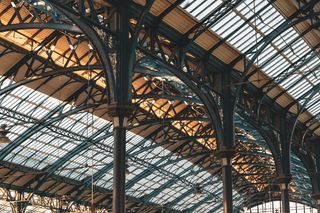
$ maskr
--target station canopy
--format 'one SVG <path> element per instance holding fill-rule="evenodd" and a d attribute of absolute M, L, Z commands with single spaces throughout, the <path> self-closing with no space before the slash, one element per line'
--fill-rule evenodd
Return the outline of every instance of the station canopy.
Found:
<path fill-rule="evenodd" d="M 317 1 L 253 0 L 214 1 L 210 0 L 154 0 L 145 15 L 140 15 L 149 3 L 143 0 L 133 0 L 130 5 L 130 26 L 135 26 L 141 17 L 145 20 L 138 38 L 132 81 L 132 94 L 133 112 L 129 120 L 129 129 L 127 135 L 126 208 L 132 212 L 221 212 L 223 208 L 221 166 L 217 154 L 217 130 L 208 113 L 205 104 L 199 94 L 167 65 L 176 63 L 170 49 L 180 35 L 188 41 L 190 48 L 186 55 L 193 63 L 182 65 L 180 72 L 187 73 L 190 67 L 197 68 L 198 53 L 207 52 L 206 57 L 214 58 L 220 65 L 212 73 L 219 73 L 221 64 L 233 64 L 236 75 L 245 72 L 244 60 L 254 61 L 248 72 L 247 83 L 262 91 L 267 99 L 273 100 L 276 105 L 296 114 L 300 106 L 305 109 L 299 116 L 298 121 L 316 134 L 320 133 L 318 116 L 320 112 L 320 74 L 318 16 L 295 24 L 296 18 L 308 12 L 319 13 L 320 5 Z M 12 202 L 17 193 L 23 193 L 24 199 L 33 199 L 26 211 L 45 212 L 50 209 L 62 208 L 62 203 L 66 203 L 69 210 L 78 205 L 88 210 L 93 206 L 100 211 L 110 211 L 112 200 L 113 156 L 113 126 L 107 110 L 111 86 L 95 46 L 77 23 L 61 11 L 60 7 L 77 11 L 79 1 L 41 1 L 33 0 L 17 1 L 1 0 L 0 8 L 0 124 L 7 124 L 11 143 L 0 145 L 1 212 L 9 211 L 11 207 L 5 200 Z M 246 116 L 238 110 L 235 117 L 236 151 L 233 160 L 233 176 L 234 186 L 233 197 L 235 209 L 239 211 L 243 206 L 256 205 L 264 201 L 279 200 L 280 196 L 275 160 L 268 144 L 255 127 L 247 121 Z M 289 187 L 291 200 L 313 206 L 311 181 L 307 170 L 297 155 L 291 153 L 293 180 Z M 112 12 L 114 1 L 84 1 L 84 14 L 96 11 L 97 23 L 104 23 Z M 167 64 L 148 56 L 144 44 L 152 41 L 146 34 L 157 23 L 159 34 L 156 38 L 158 54 L 167 60 Z M 106 35 L 108 25 L 107 20 L 105 24 L 106 31 L 97 28 L 97 34 L 103 38 L 109 52 L 110 72 L 115 68 L 116 54 L 112 48 L 112 36 Z M 212 94 L 219 104 L 222 95 L 218 92 Z M 266 40 L 272 40 L 260 51 Z M 209 82 L 203 87 L 216 87 Z M 47 198 L 50 202 L 38 202 Z"/>

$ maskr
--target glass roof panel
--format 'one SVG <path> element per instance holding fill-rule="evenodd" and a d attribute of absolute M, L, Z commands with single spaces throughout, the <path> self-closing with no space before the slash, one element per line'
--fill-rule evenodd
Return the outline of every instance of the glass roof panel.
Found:
<path fill-rule="evenodd" d="M 293 29 L 289 29 L 284 32 L 280 34 L 281 35 L 272 42 L 280 49 L 285 48 L 288 44 L 292 42 L 296 39 L 299 38 L 299 34 L 294 30 Z"/>
<path fill-rule="evenodd" d="M 173 200 L 186 191 L 193 190 L 192 184 L 194 180 L 203 181 L 212 176 L 208 173 L 184 159 L 177 159 L 170 151 L 158 146 L 151 149 L 147 149 L 148 146 L 152 146 L 152 142 L 132 133 L 128 130 L 128 143 L 127 150 L 129 154 L 129 168 L 130 172 L 127 177 L 128 182 L 139 177 L 133 185 L 127 191 L 128 195 L 138 197 L 152 193 L 159 188 L 164 188 L 149 199 L 159 204 L 168 200 Z M 59 175 L 78 180 L 85 180 L 85 178 L 90 178 L 93 174 L 97 174 L 102 170 L 104 171 L 101 177 L 96 180 L 94 184 L 105 187 L 112 188 L 112 155 L 113 139 L 111 134 L 107 138 L 99 142 L 98 146 L 102 148 L 103 154 L 101 153 L 101 149 L 89 144 L 90 148 L 84 150 L 70 159 L 59 169 L 55 173 Z M 40 159 L 31 158 L 27 161 L 37 162 L 42 161 L 41 168 L 48 166 L 73 149 L 80 145 L 83 141 L 76 141 L 60 136 L 60 144 L 55 140 L 51 139 L 59 136 L 50 134 L 49 138 L 53 143 L 48 146 L 48 144 L 43 145 L 42 140 L 48 141 L 44 138 L 43 134 L 39 137 L 32 138 L 32 142 L 28 141 L 28 146 L 37 145 L 36 151 L 24 148 L 30 155 L 30 156 L 21 155 L 23 160 L 35 154 L 33 153 L 43 153 L 43 156 L 34 155 Z M 89 131 L 83 132 L 87 122 L 92 123 L 92 118 L 84 113 L 77 115 L 69 116 L 63 120 L 64 126 L 59 121 L 59 128 L 66 130 L 74 134 L 79 134 L 85 139 L 98 130 L 94 122 L 98 121 L 100 128 L 111 123 L 101 119 L 95 118 L 92 126 L 93 131 Z M 188 182 L 187 188 L 184 181 L 179 180 L 177 184 L 173 174 L 181 174 L 181 178 Z M 80 123 L 82 130 L 75 128 L 74 122 Z M 49 153 L 53 154 L 50 158 L 42 159 Z M 152 171 L 147 175 L 142 175 L 150 169 Z M 139 151 L 140 153 L 131 156 L 130 153 L 134 153 Z M 161 185 L 173 182 L 166 187 Z M 70 148 L 66 149 L 70 144 L 75 144 Z M 221 182 L 217 185 L 221 188 Z M 166 174 L 171 172 L 171 176 Z M 86 132 L 90 132 L 89 136 Z"/>
<path fill-rule="evenodd" d="M 111 135 L 112 127 L 103 133 L 95 134 L 102 128 L 109 125 L 108 121 L 97 118 L 86 112 L 78 112 L 52 124 L 24 140 L 22 144 L 7 156 L 5 160 L 39 169 L 52 165 L 72 150 L 82 146 L 87 147 L 66 161 L 60 169 L 56 170 L 55 174 L 79 180 L 85 180 L 92 176 L 101 172 L 103 177 L 95 181 L 95 184 L 110 188 L 112 183 L 112 154 L 113 140 Z M 139 197 L 154 194 L 149 200 L 162 205 L 175 199 L 187 192 L 192 192 L 180 200 L 177 207 L 190 208 L 199 203 L 200 212 L 212 209 L 212 197 L 221 198 L 221 181 L 213 178 L 211 174 L 196 166 L 185 159 L 179 159 L 170 152 L 161 147 L 148 149 L 153 143 L 129 131 L 128 136 L 129 140 L 127 148 L 130 167 L 130 173 L 127 177 L 128 182 L 138 178 L 128 190 L 129 195 Z M 250 17 L 255 15 L 256 11 L 267 5 L 269 1 L 257 0 L 245 1 L 232 11 L 226 14 L 212 29 L 234 46 L 241 52 L 245 52 L 267 34 L 286 20 L 270 5 L 254 19 L 247 21 Z M 18 119 L 13 116 L 4 116 L 5 122 L 9 124 L 22 123 L 11 128 L 9 136 L 16 140 L 24 136 L 36 123 L 35 121 L 39 120 L 47 115 L 52 111 L 62 106 L 62 102 L 25 87 L 21 87 L 14 90 L 8 95 L 0 97 L 1 101 L 1 107 L 10 109 L 22 117 Z M 308 50 L 308 46 L 302 39 L 298 40 L 282 53 L 276 56 L 280 49 L 285 47 L 279 38 L 279 45 L 276 40 L 264 53 L 263 59 L 257 61 L 258 66 L 274 56 L 273 60 L 263 69 L 272 77 L 276 76 L 284 69 L 299 59 L 299 55 Z M 201 1 L 183 2 L 183 7 L 197 18 L 201 20 L 223 1 Z M 311 88 L 312 84 L 318 82 L 316 77 L 312 76 L 299 82 L 288 91 L 295 97 L 300 97 L 303 88 L 307 89 Z M 195 182 L 203 184 L 204 195 L 200 196 L 193 193 Z M 242 196 L 235 192 L 236 205 L 242 202 Z M 72 108 L 69 104 L 63 108 L 61 112 L 66 112 Z M 292 29 L 290 38 L 297 38 L 297 33 Z M 100 136 L 105 136 L 96 143 L 92 143 L 92 139 L 96 139 Z M 318 106 L 312 106 L 313 113 L 318 110 Z M 237 32 L 233 31 L 242 25 L 244 26 Z M 286 88 L 289 84 L 285 82 L 282 86 Z M 294 75 L 290 81 L 296 81 Z M 317 102 L 312 101 L 308 106 Z M 319 99 L 316 95 L 313 100 Z M 139 154 L 131 154 L 135 152 Z"/>
<path fill-rule="evenodd" d="M 204 0 L 199 6 L 198 4 L 198 7 L 193 9 L 192 13 L 196 15 L 194 16 L 200 20 L 201 20 L 206 16 L 209 14 L 216 8 L 221 4 L 221 1 Z M 198 2 L 200 2 L 199 0 Z"/>
<path fill-rule="evenodd" d="M 262 0 L 247 0 L 242 2 L 226 14 L 212 26 L 212 30 L 241 52 L 244 53 L 267 35 L 272 32 L 286 20 L 270 2 Z M 268 74 L 272 78 L 278 75 L 286 69 L 293 63 L 298 61 L 304 53 L 310 50 L 310 46 L 301 38 L 299 38 L 299 34 L 294 28 L 290 28 L 279 35 L 268 47 L 264 49 L 262 53 L 255 62 L 258 67 L 267 62 L 262 68 L 264 72 Z M 310 89 L 311 85 L 308 82 L 316 84 L 317 80 L 314 77 L 308 76 L 309 79 L 303 80 L 298 83 L 291 89 L 291 82 L 297 79 L 302 77 L 297 75 L 285 81 L 280 82 L 280 84 L 284 89 L 288 89 L 288 93 L 297 99 L 302 93 L 300 88 Z M 182 4 L 182 6 L 189 13 L 200 20 L 197 13 L 200 11 L 210 11 L 208 10 L 204 10 L 212 1 L 207 1 L 205 5 L 202 1 L 188 1 Z M 216 5 L 221 4 L 221 2 L 217 0 Z M 201 18 L 205 16 L 208 12 L 202 14 Z M 237 29 L 239 26 L 243 26 L 241 28 Z M 248 56 L 248 58 L 252 57 L 252 55 Z"/>

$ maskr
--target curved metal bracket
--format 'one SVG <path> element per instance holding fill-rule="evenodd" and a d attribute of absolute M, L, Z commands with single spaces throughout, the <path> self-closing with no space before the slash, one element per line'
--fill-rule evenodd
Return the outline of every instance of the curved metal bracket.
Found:
<path fill-rule="evenodd" d="M 71 20 L 82 30 L 82 32 L 86 34 L 93 45 L 98 55 L 102 65 L 103 69 L 104 72 L 108 82 L 109 88 L 108 86 L 109 91 L 110 101 L 115 100 L 115 77 L 112 70 L 113 70 L 109 57 L 109 53 L 105 45 L 102 40 L 99 36 L 97 32 L 88 24 L 80 17 L 70 11 L 69 11 L 56 1 L 50 0 L 48 0 L 52 6 Z"/>

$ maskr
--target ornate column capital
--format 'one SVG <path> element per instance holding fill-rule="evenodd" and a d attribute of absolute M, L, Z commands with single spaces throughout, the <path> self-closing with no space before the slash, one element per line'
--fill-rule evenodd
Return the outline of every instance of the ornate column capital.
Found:
<path fill-rule="evenodd" d="M 279 175 L 277 179 L 280 186 L 281 191 L 282 190 L 286 190 L 288 189 L 288 185 L 291 183 L 292 179 L 292 175 L 286 174 L 282 174 L 280 175 Z"/>
<path fill-rule="evenodd" d="M 221 164 L 222 166 L 226 166 L 231 165 L 231 161 L 232 159 L 235 155 L 235 150 L 233 149 L 228 149 L 223 147 L 216 151 L 216 153 L 217 157 L 221 160 Z"/>
<path fill-rule="evenodd" d="M 125 104 L 111 103 L 113 104 L 109 104 L 107 108 L 108 110 L 108 115 L 113 118 L 113 123 L 114 127 L 127 127 L 128 124 L 127 123 L 128 117 L 131 116 L 133 109 L 131 104 Z"/>

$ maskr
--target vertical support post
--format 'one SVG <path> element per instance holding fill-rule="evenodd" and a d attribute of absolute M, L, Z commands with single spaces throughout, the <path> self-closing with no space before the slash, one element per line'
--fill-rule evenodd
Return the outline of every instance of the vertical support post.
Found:
<path fill-rule="evenodd" d="M 290 211 L 289 198 L 289 194 L 288 189 L 283 189 L 285 190 L 281 190 L 281 194 L 282 208 L 282 212 L 285 213 L 289 213 Z"/>
<path fill-rule="evenodd" d="M 320 193 L 316 193 L 318 194 L 314 194 L 312 195 L 313 199 L 317 202 L 316 203 L 317 212 L 320 213 Z"/>
<path fill-rule="evenodd" d="M 126 143 L 126 128 L 122 125 L 118 125 L 120 126 L 114 126 L 114 166 L 113 173 L 114 171 L 113 188 L 113 212 L 118 213 L 124 213 L 125 211 L 125 173 Z"/>
<path fill-rule="evenodd" d="M 222 90 L 223 124 L 223 140 L 219 147 L 219 156 L 221 160 L 222 171 L 223 191 L 223 199 L 224 213 L 233 213 L 233 191 L 232 168 L 232 160 L 234 153 L 234 106 L 234 98 L 232 94 L 232 86 L 231 73 L 231 69 L 228 70 L 225 70 L 222 74 Z"/>
<path fill-rule="evenodd" d="M 290 167 L 290 162 L 291 142 L 289 136 L 286 113 L 285 112 L 280 115 L 280 134 L 281 156 L 281 164 L 282 169 L 278 178 L 280 188 L 281 192 L 281 200 L 282 212 L 285 213 L 290 213 L 290 206 L 289 189 L 288 187 L 292 179 Z"/>
<path fill-rule="evenodd" d="M 126 160 L 126 135 L 128 118 L 131 114 L 131 84 L 132 78 L 131 71 L 129 68 L 130 60 L 130 55 L 129 21 L 129 16 L 128 9 L 130 0 L 119 0 L 117 11 L 114 14 L 113 28 L 118 32 L 119 36 L 118 40 L 116 42 L 117 57 L 115 77 L 115 98 L 108 108 L 108 115 L 113 118 L 114 151 L 113 155 L 114 159 L 113 170 L 113 199 L 112 212 L 117 213 L 125 213 L 125 182 Z"/>
<path fill-rule="evenodd" d="M 281 192 L 281 200 L 282 212 L 285 213 L 290 213 L 290 206 L 289 191 L 288 187 L 290 182 L 291 182 L 291 175 L 290 177 L 286 176 L 280 176 L 278 179 Z"/>
<path fill-rule="evenodd" d="M 223 190 L 223 199 L 224 213 L 232 213 L 233 205 L 233 199 L 232 194 L 233 196 L 232 177 L 232 165 L 231 161 L 233 153 L 233 152 L 224 151 L 220 150 L 221 162 L 222 170 Z"/>
<path fill-rule="evenodd" d="M 313 194 L 312 196 L 313 198 L 316 202 L 317 212 L 320 213 L 320 143 L 320 137 L 315 135 L 313 136 L 307 140 L 309 144 L 310 148 L 315 155 L 315 165 L 314 172 L 312 175 L 313 183 L 314 181 L 313 188 Z"/>

